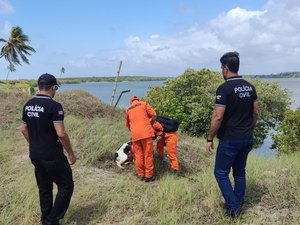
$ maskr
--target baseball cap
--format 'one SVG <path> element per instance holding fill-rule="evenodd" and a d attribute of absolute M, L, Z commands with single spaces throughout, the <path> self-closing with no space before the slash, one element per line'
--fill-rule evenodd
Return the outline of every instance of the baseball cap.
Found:
<path fill-rule="evenodd" d="M 130 98 L 130 102 L 134 102 L 132 101 L 137 100 L 139 101 L 140 100 L 138 96 L 131 96 Z"/>
<path fill-rule="evenodd" d="M 55 77 L 56 76 L 50 75 L 52 74 L 44 73 L 46 74 L 42 74 L 38 79 L 38 85 L 58 85 L 57 81 Z"/>

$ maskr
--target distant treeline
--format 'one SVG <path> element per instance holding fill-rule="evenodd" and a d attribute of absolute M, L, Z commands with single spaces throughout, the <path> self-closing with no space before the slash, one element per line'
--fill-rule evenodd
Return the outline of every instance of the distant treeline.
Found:
<path fill-rule="evenodd" d="M 115 81 L 115 77 L 72 77 L 70 78 L 58 78 L 58 82 L 61 84 L 82 83 L 87 82 L 113 82 Z M 159 77 L 141 76 L 120 76 L 118 79 L 119 82 L 126 81 L 163 81 L 171 78 L 169 77 Z"/>
<path fill-rule="evenodd" d="M 249 77 L 260 78 L 300 78 L 300 72 L 286 72 L 277 74 L 261 75 L 249 75 Z"/>

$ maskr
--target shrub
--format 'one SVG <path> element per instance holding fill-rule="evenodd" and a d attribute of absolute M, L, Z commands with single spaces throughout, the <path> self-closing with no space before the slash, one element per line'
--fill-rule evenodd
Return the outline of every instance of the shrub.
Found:
<path fill-rule="evenodd" d="M 180 76 L 173 80 L 169 80 L 161 87 L 155 87 L 148 92 L 145 98 L 156 110 L 157 114 L 167 114 L 181 121 L 180 129 L 190 135 L 195 136 L 205 136 L 210 124 L 211 117 L 215 104 L 215 93 L 218 86 L 223 82 L 223 78 L 216 72 L 205 69 L 197 71 L 190 69 L 188 69 Z M 276 128 L 276 125 L 284 118 L 284 114 L 290 104 L 289 95 L 287 89 L 281 88 L 279 84 L 274 82 L 271 83 L 261 80 L 248 79 L 256 88 L 259 100 L 260 110 L 260 116 L 257 126 L 255 130 L 256 146 L 262 144 L 267 135 L 270 128 Z"/>
<path fill-rule="evenodd" d="M 193 136 L 199 136 L 205 134 L 208 128 L 212 110 L 214 107 L 214 97 L 217 86 L 222 82 L 222 77 L 217 75 L 219 73 L 204 69 L 197 71 L 188 69 L 180 76 L 173 80 L 166 81 L 163 87 L 156 87 L 152 89 L 147 93 L 146 98 L 155 109 L 158 114 L 166 114 L 181 121 L 180 127 L 183 131 Z"/>
<path fill-rule="evenodd" d="M 257 79 L 248 79 L 255 87 L 257 92 L 259 104 L 259 108 L 260 112 L 259 118 L 255 131 L 254 129 L 254 134 L 256 141 L 256 146 L 262 144 L 264 140 L 267 136 L 270 129 L 276 130 L 281 122 L 284 118 L 285 112 L 289 109 L 291 102 L 288 90 L 286 88 L 282 88 L 278 82 L 268 82 L 263 80 Z"/>
<path fill-rule="evenodd" d="M 298 109 L 294 111 L 292 110 L 288 110 L 283 121 L 280 125 L 278 130 L 278 134 L 273 135 L 274 143 L 275 147 L 277 148 L 279 153 L 291 153 L 295 152 L 300 151 L 300 108 L 298 108 Z"/>

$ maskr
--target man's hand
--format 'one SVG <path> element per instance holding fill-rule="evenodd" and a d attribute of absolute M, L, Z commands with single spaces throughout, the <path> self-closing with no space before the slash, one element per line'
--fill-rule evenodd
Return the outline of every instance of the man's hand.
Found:
<path fill-rule="evenodd" d="M 206 147 L 206 149 L 209 154 L 213 154 L 214 147 L 213 146 L 213 142 L 207 142 Z"/>
<path fill-rule="evenodd" d="M 76 156 L 73 154 L 68 154 L 68 156 L 70 164 L 71 165 L 75 164 L 76 160 Z"/>

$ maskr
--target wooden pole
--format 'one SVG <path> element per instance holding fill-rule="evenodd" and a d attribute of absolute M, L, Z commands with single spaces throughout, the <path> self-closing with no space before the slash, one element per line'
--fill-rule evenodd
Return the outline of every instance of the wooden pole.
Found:
<path fill-rule="evenodd" d="M 117 87 L 118 79 L 120 72 L 122 64 L 122 61 L 120 61 L 119 67 L 116 78 L 115 77 L 115 82 L 112 94 L 111 104 L 113 107 L 113 103 L 115 95 L 115 94 Z"/>

